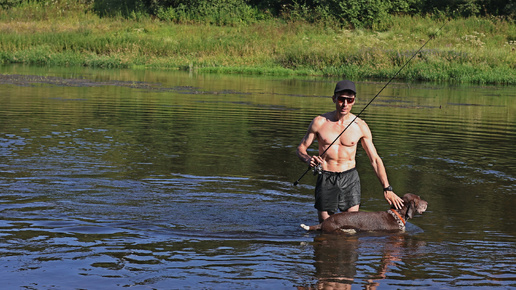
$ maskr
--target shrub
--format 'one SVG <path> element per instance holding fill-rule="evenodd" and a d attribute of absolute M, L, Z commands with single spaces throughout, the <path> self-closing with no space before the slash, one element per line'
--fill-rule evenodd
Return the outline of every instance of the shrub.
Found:
<path fill-rule="evenodd" d="M 5 9 L 13 7 L 18 5 L 24 0 L 0 0 L 0 8 Z"/>

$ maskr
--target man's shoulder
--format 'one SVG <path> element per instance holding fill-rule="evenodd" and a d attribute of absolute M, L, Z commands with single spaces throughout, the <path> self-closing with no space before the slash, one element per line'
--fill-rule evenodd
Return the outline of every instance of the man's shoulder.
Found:
<path fill-rule="evenodd" d="M 325 124 L 326 122 L 330 121 L 333 115 L 333 112 L 329 112 L 316 116 L 313 120 L 313 125 L 317 126 L 321 126 Z"/>
<path fill-rule="evenodd" d="M 358 117 L 356 117 L 355 122 L 356 124 L 361 125 L 367 125 L 365 121 L 362 119 Z"/>
<path fill-rule="evenodd" d="M 355 122 L 359 127 L 363 134 L 367 135 L 370 134 L 370 130 L 368 125 L 367 124 L 363 119 L 357 118 L 355 121 Z"/>
<path fill-rule="evenodd" d="M 355 121 L 359 126 L 368 126 L 366 122 L 362 119 L 358 117 L 357 117 Z"/>
<path fill-rule="evenodd" d="M 314 120 L 317 119 L 317 120 L 326 121 L 330 120 L 334 117 L 335 113 L 333 110 L 332 112 L 328 112 L 317 116 Z"/>
<path fill-rule="evenodd" d="M 360 127 L 367 126 L 367 123 L 362 119 L 356 115 L 352 114 L 351 115 L 352 120 L 353 118 L 353 123 L 359 126 Z"/>

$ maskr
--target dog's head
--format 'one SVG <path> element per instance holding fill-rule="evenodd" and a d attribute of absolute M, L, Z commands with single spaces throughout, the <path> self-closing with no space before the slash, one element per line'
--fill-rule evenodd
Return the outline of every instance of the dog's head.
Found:
<path fill-rule="evenodd" d="M 416 213 L 421 214 L 426 211 L 428 204 L 428 202 L 422 199 L 417 195 L 409 193 L 408 193 L 403 196 L 404 206 L 406 209 L 405 219 L 413 218 L 414 214 Z"/>

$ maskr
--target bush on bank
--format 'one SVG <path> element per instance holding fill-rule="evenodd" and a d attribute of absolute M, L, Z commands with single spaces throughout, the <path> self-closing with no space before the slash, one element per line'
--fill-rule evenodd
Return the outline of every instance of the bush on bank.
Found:
<path fill-rule="evenodd" d="M 455 18 L 460 17 L 474 17 L 497 16 L 512 19 L 516 16 L 516 0 L 501 1 L 497 0 L 348 0 L 344 1 L 340 0 L 222 0 L 215 1 L 206 0 L 93 0 L 93 9 L 101 16 L 113 16 L 136 17 L 147 14 L 157 17 L 162 20 L 172 21 L 176 23 L 188 23 L 193 22 L 223 25 L 247 24 L 273 17 L 291 21 L 305 21 L 311 23 L 317 23 L 336 24 L 356 28 L 362 28 L 383 27 L 384 22 L 388 22 L 390 15 L 425 15 L 429 14 Z M 17 1 L 15 0 L 0 0 L 1 1 Z"/>
<path fill-rule="evenodd" d="M 189 23 L 193 22 L 223 25 L 249 24 L 258 21 L 274 18 L 286 20 L 304 21 L 310 23 L 317 23 L 336 24 L 350 28 L 372 28 L 376 25 L 382 27 L 384 23 L 389 21 L 390 16 L 399 14 L 415 16 L 436 15 L 449 18 L 468 17 L 482 17 L 493 16 L 513 20 L 516 15 L 516 0 L 363 0 L 220 0 L 216 1 L 208 0 L 0 0 L 0 9 L 7 9 L 23 6 L 30 6 L 34 8 L 43 7 L 47 9 L 60 9 L 64 13 L 68 10 L 84 8 L 93 11 L 99 16 L 104 17 L 122 16 L 128 18 L 140 18 L 150 16 L 177 23 Z"/>

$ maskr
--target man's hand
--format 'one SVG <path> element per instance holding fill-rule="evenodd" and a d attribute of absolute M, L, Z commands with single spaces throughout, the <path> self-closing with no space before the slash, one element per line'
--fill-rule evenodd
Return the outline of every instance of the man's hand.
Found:
<path fill-rule="evenodd" d="M 306 163 L 310 164 L 308 165 L 313 168 L 314 167 L 318 165 L 323 163 L 323 159 L 319 156 L 312 156 L 310 160 Z"/>
<path fill-rule="evenodd" d="M 385 198 L 392 207 L 393 204 L 396 209 L 401 209 L 403 206 L 403 200 L 397 195 L 392 191 L 384 191 L 384 196 Z"/>

